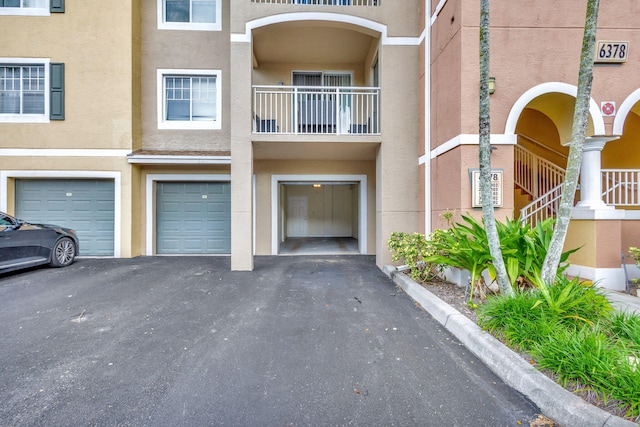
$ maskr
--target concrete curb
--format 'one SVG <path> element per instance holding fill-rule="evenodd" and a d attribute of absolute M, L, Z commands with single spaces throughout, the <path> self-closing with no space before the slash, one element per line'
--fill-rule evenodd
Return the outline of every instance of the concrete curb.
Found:
<path fill-rule="evenodd" d="M 539 407 L 543 413 L 565 427 L 630 427 L 639 425 L 611 414 L 586 402 L 560 386 L 533 367 L 514 352 L 479 327 L 465 316 L 404 274 L 398 273 L 394 266 L 385 266 L 382 271 L 437 320 L 508 385 L 526 396 Z"/>

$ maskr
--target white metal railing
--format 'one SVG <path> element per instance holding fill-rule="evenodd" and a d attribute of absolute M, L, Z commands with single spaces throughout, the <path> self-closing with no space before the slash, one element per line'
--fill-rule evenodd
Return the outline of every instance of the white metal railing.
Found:
<path fill-rule="evenodd" d="M 517 185 L 534 198 L 540 197 L 556 187 L 564 181 L 565 170 L 551 162 L 516 144 L 514 151 L 514 180 Z"/>
<path fill-rule="evenodd" d="M 561 199 L 563 183 L 558 185 L 536 199 L 532 202 L 521 209 L 519 219 L 523 225 L 527 223 L 531 224 L 532 226 L 550 217 L 555 216 L 559 209 L 560 197 Z"/>
<path fill-rule="evenodd" d="M 380 108 L 379 101 L 380 89 L 375 87 L 299 86 L 262 86 L 253 86 L 253 133 L 297 134 L 376 135 L 380 132 L 379 112 Z"/>
<path fill-rule="evenodd" d="M 603 202 L 608 205 L 621 206 L 640 206 L 640 170 L 634 169 L 602 169 L 602 191 Z"/>
<path fill-rule="evenodd" d="M 380 6 L 383 0 L 252 0 L 253 3 L 276 4 L 285 4 L 308 5 L 326 5 L 349 6 Z"/>

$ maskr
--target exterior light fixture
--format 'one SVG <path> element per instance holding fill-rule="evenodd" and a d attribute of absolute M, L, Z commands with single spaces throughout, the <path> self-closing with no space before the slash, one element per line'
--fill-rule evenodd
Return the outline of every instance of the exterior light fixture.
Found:
<path fill-rule="evenodd" d="M 313 188 L 320 188 L 323 186 L 320 184 L 313 184 Z"/>
<path fill-rule="evenodd" d="M 494 77 L 489 77 L 488 87 L 489 89 L 489 94 L 493 94 L 495 92 L 496 88 L 496 78 Z"/>

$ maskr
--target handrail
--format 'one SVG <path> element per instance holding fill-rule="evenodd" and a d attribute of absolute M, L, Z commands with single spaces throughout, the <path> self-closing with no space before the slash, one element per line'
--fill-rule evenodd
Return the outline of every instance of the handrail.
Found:
<path fill-rule="evenodd" d="M 517 136 L 526 140 L 537 146 L 558 156 L 566 160 L 568 159 L 568 156 L 558 151 L 553 149 L 538 141 L 528 136 L 521 134 L 516 134 Z"/>
<path fill-rule="evenodd" d="M 563 184 L 559 184 L 532 202 L 521 209 L 519 219 L 522 225 L 529 223 L 533 226 L 537 223 L 555 215 L 559 209 L 559 202 L 562 195 L 562 190 Z"/>
<path fill-rule="evenodd" d="M 517 145 L 514 148 L 514 158 L 515 162 L 514 169 L 514 181 L 518 186 L 534 198 L 539 197 L 563 182 L 565 173 L 564 169 L 526 149 L 521 146 Z"/>

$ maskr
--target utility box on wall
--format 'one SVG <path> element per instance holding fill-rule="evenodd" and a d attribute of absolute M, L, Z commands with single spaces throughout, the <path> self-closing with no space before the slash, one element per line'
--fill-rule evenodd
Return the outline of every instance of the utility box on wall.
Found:
<path fill-rule="evenodd" d="M 491 169 L 491 189 L 493 197 L 493 203 L 494 207 L 503 207 L 503 169 Z M 472 191 L 472 207 L 482 207 L 482 201 L 480 189 L 480 169 L 469 169 Z"/>

